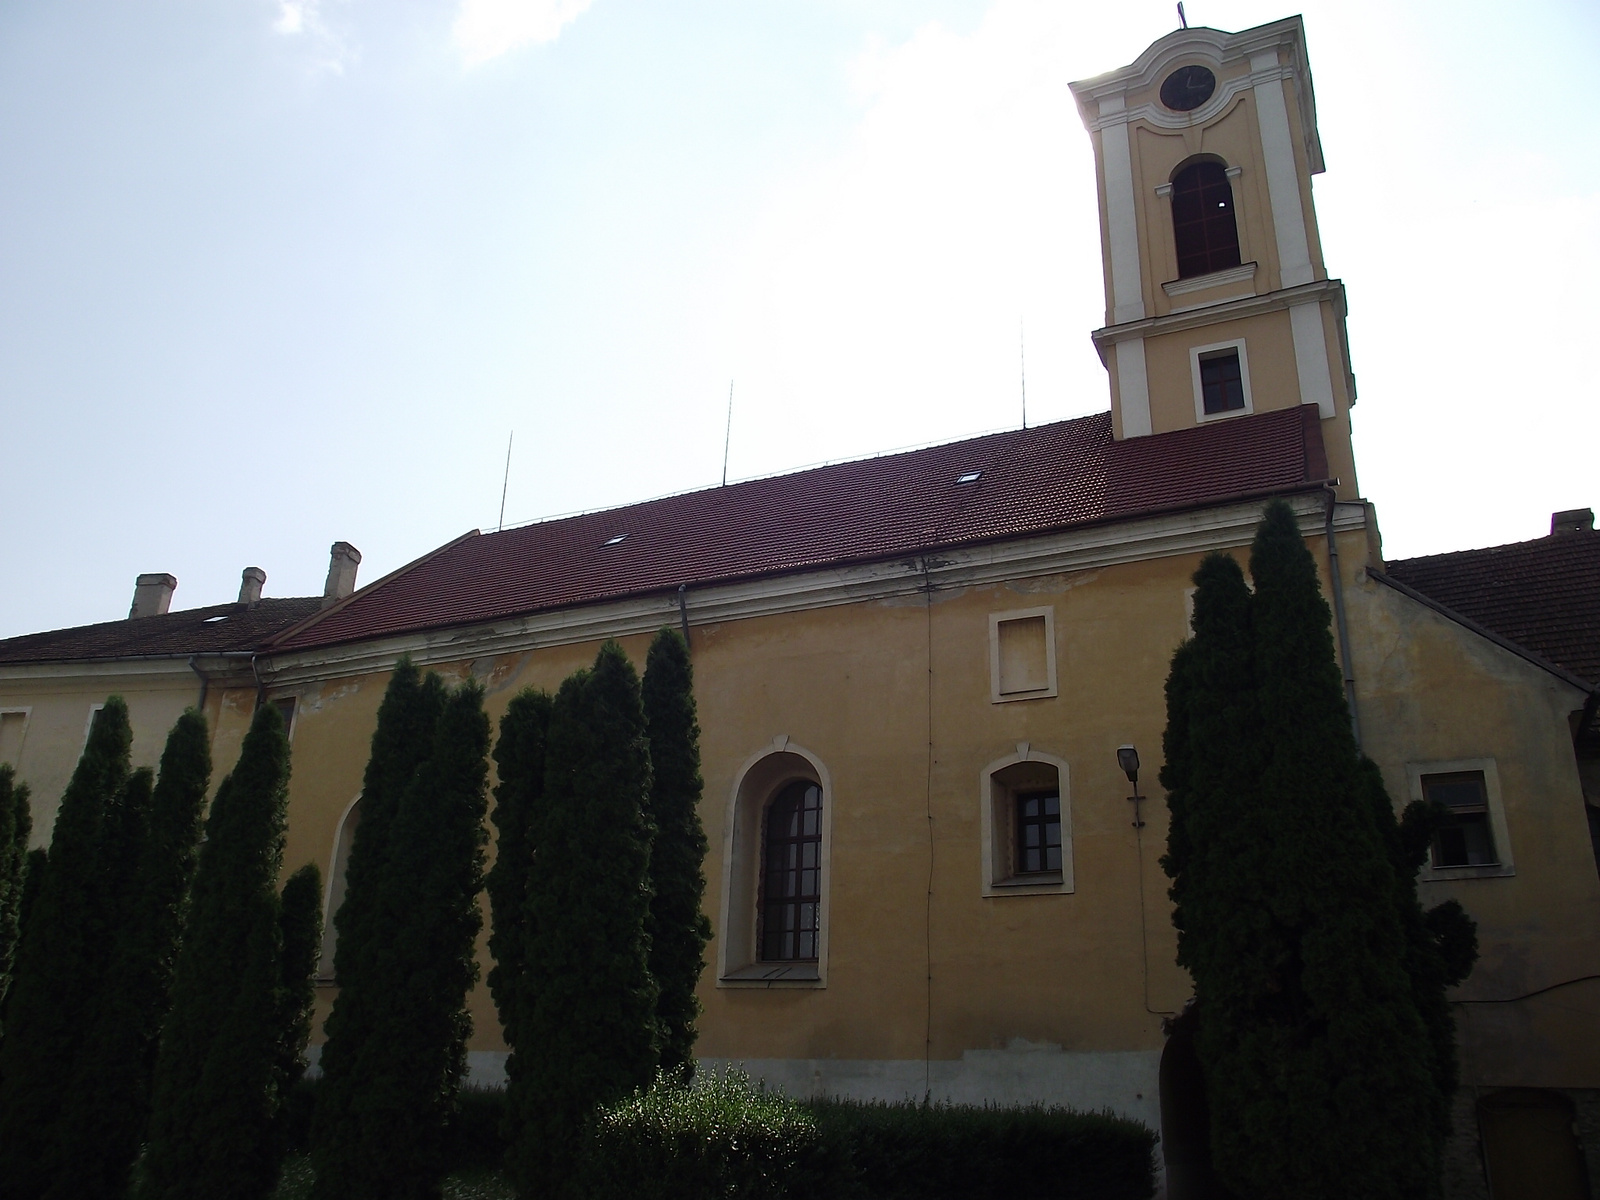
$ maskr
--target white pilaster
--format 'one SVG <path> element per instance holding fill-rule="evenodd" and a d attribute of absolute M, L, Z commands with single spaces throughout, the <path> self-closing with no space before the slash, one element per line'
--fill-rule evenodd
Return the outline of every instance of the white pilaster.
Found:
<path fill-rule="evenodd" d="M 1312 300 L 1289 308 L 1301 402 L 1317 404 L 1321 418 L 1327 419 L 1335 416 L 1335 409 L 1330 367 L 1320 301 Z"/>
<path fill-rule="evenodd" d="M 1147 436 L 1152 433 L 1152 425 L 1144 344 L 1143 338 L 1133 338 L 1116 343 L 1118 393 L 1123 437 Z"/>
<path fill-rule="evenodd" d="M 1142 292 L 1139 245 L 1128 126 L 1121 121 L 1104 127 L 1101 131 L 1112 286 L 1112 324 L 1143 319 L 1146 315 Z M 1113 97 L 1101 102 L 1102 114 L 1123 108 L 1122 97 Z"/>
<path fill-rule="evenodd" d="M 1271 76 L 1253 89 L 1262 141 L 1263 157 L 1280 265 L 1281 287 L 1288 288 L 1312 281 L 1313 273 L 1295 162 L 1291 128 L 1275 49 L 1254 56 L 1250 62 L 1254 72 L 1272 72 Z"/>

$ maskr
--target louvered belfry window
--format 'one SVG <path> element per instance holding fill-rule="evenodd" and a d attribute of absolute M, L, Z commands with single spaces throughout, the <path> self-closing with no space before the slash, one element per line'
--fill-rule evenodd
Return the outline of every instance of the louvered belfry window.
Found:
<path fill-rule="evenodd" d="M 817 961 L 818 955 L 819 908 L 820 904 L 822 790 L 817 784 L 802 779 L 785 786 L 769 805 L 765 826 L 761 944 L 763 961 Z"/>
<path fill-rule="evenodd" d="M 1241 260 L 1232 190 L 1224 165 L 1214 161 L 1201 161 L 1186 168 L 1173 179 L 1171 197 L 1179 278 L 1190 278 L 1240 265 Z"/>

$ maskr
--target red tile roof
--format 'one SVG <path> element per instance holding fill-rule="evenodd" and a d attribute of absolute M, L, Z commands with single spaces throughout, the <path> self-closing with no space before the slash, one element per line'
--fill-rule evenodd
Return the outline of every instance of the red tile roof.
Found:
<path fill-rule="evenodd" d="M 1075 525 L 1291 489 L 1328 474 L 1315 407 L 1304 406 L 1157 436 L 1113 442 L 1109 413 L 678 495 L 490 534 L 468 535 L 377 583 L 282 639 L 274 649 L 297 649 L 490 620 L 696 585 L 896 557 L 925 550 L 1030 535 Z M 960 486 L 958 475 L 981 471 L 977 482 Z"/>
<path fill-rule="evenodd" d="M 1386 573 L 1418 592 L 1593 684 L 1600 684 L 1600 531 L 1585 530 L 1495 547 L 1387 562 Z"/>
<path fill-rule="evenodd" d="M 262 599 L 253 607 L 232 603 L 21 636 L 0 641 L 0 664 L 17 664 L 34 662 L 246 653 L 263 648 L 271 638 L 292 628 L 320 609 L 321 597 Z"/>

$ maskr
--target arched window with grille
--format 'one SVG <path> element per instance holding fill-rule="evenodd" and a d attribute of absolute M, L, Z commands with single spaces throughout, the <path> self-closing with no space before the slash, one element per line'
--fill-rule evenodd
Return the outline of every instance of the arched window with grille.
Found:
<path fill-rule="evenodd" d="M 1190 278 L 1241 265 L 1241 260 L 1232 187 L 1222 162 L 1208 159 L 1195 162 L 1179 171 L 1172 181 L 1171 200 L 1179 278 Z"/>
<path fill-rule="evenodd" d="M 828 769 L 819 757 L 781 735 L 748 759 L 735 775 L 724 827 L 723 894 L 716 939 L 718 987 L 827 987 L 830 854 L 833 795 Z"/>
<path fill-rule="evenodd" d="M 818 957 L 819 911 L 821 896 L 822 790 L 815 782 L 799 779 L 785 786 L 771 801 L 765 819 L 761 916 L 761 959 L 768 962 L 813 961 Z"/>

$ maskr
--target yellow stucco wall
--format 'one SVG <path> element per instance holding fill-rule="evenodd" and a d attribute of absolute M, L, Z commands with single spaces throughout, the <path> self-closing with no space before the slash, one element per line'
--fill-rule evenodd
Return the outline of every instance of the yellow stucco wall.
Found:
<path fill-rule="evenodd" d="M 706 787 L 702 813 L 710 845 L 706 912 L 722 922 L 724 833 L 740 767 L 782 736 L 825 766 L 831 819 L 827 986 L 772 988 L 718 985 L 718 943 L 708 946 L 700 1054 L 728 1060 L 952 1060 L 1008 1047 L 1050 1045 L 1071 1053 L 1160 1052 L 1160 1014 L 1178 1011 L 1189 994 L 1186 975 L 1176 967 L 1165 880 L 1157 861 L 1165 846 L 1166 814 L 1157 782 L 1167 662 L 1187 630 L 1185 596 L 1198 551 L 981 586 L 967 586 L 694 626 L 693 641 Z M 1600 884 L 1589 847 L 1566 717 L 1582 700 L 1577 689 L 1365 575 L 1375 533 L 1370 523 L 1340 536 L 1363 733 L 1398 805 L 1409 800 L 1408 764 L 1483 757 L 1496 763 L 1516 874 L 1421 885 L 1426 903 L 1456 895 L 1479 922 L 1484 958 L 1459 998 L 1510 1002 L 1463 1007 L 1463 1061 L 1468 1082 L 1590 1087 L 1600 1080 L 1600 1055 L 1590 1034 L 1596 999 L 1593 983 L 1514 998 L 1600 970 Z M 285 872 L 311 861 L 328 871 L 340 820 L 357 796 L 387 670 L 276 685 L 267 663 L 268 695 L 297 697 Z M 981 772 L 1022 744 L 1065 763 L 1074 877 L 1070 894 L 983 896 Z M 65 683 L 6 679 L 0 708 L 22 699 L 47 718 L 30 731 L 22 771 L 35 785 L 42 841 L 81 739 L 90 701 L 112 690 L 105 680 Z M 990 614 L 1044 606 L 1053 614 L 1058 695 L 996 704 L 990 692 Z M 494 721 L 521 687 L 555 689 L 567 674 L 592 662 L 598 640 L 497 655 L 474 655 L 469 632 L 455 639 L 462 657 L 435 665 L 450 680 L 479 677 Z M 119 686 L 134 707 L 137 760 L 154 764 L 167 727 L 198 690 L 173 676 L 162 689 Z M 232 766 L 255 700 L 254 686 L 212 687 L 206 709 L 215 731 L 216 779 Z M 1145 827 L 1137 832 L 1114 750 L 1131 741 L 1142 750 Z M 503 1049 L 486 986 L 471 995 L 477 1051 Z M 629 656 L 642 667 L 648 634 L 622 639 Z M 1315 533 L 1307 541 L 1325 571 L 1325 549 Z M 335 991 L 318 988 L 323 1015 Z"/>
<path fill-rule="evenodd" d="M 114 664 L 55 673 L 18 671 L 0 679 L 0 709 L 29 709 L 17 763 L 13 763 L 19 777 L 31 787 L 33 821 L 32 846 L 48 845 L 60 799 L 86 742 L 92 710 L 113 694 L 121 695 L 128 704 L 133 737 L 131 756 L 134 767 L 157 767 L 168 732 L 182 712 L 199 701 L 200 679 L 181 662 L 170 670 L 127 670 Z"/>

